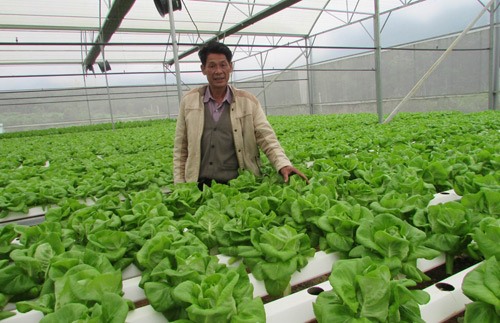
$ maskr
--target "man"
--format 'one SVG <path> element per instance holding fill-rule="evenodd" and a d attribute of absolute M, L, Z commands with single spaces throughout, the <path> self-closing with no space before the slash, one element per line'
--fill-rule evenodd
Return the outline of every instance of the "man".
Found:
<path fill-rule="evenodd" d="M 208 80 L 208 85 L 191 90 L 181 99 L 179 114 L 177 120 L 174 147 L 174 183 L 191 182 L 198 182 L 200 189 L 205 185 L 210 185 L 213 180 L 220 183 L 226 183 L 230 180 L 236 178 L 239 170 L 248 170 L 257 176 L 261 175 L 260 168 L 260 147 L 276 170 L 283 176 L 285 182 L 289 181 L 289 176 L 296 174 L 308 182 L 308 178 L 291 164 L 266 117 L 258 100 L 253 94 L 233 87 L 228 84 L 233 69 L 232 60 L 232 53 L 226 45 L 214 41 L 206 44 L 200 49 L 198 54 L 201 61 L 201 70 Z"/>

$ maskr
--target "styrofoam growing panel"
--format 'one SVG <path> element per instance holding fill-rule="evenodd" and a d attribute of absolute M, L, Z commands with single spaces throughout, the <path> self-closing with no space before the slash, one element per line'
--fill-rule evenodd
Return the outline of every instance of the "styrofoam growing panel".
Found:
<path fill-rule="evenodd" d="M 35 225 L 40 223 L 44 221 L 45 215 L 50 208 L 60 207 L 56 204 L 48 206 L 36 206 L 29 208 L 27 213 L 19 212 L 11 212 L 5 217 L 0 220 L 0 225 L 5 224 L 11 223 L 15 223 L 25 225 Z M 87 198 L 84 200 L 79 200 L 79 202 L 89 206 L 96 205 L 96 198 Z M 166 187 L 161 189 L 163 194 L 168 194 L 171 192 L 170 189 Z M 124 195 L 120 194 L 118 196 L 121 201 L 123 201 L 126 199 Z"/>
<path fill-rule="evenodd" d="M 36 323 L 40 321 L 44 316 L 42 312 L 33 310 L 26 313 L 20 313 L 15 310 L 16 311 L 12 311 L 17 314 L 13 316 L 2 320 L 2 323 L 6 322 L 9 323 Z"/>
<path fill-rule="evenodd" d="M 331 269 L 335 261 L 337 261 L 339 258 L 337 253 L 327 253 L 320 251 L 321 252 L 316 252 L 315 257 L 309 261 L 307 265 L 300 271 L 294 273 L 291 278 L 290 284 L 293 286 L 301 283 L 315 278 L 331 272 Z M 252 274 L 249 274 L 249 278 L 254 287 L 254 297 L 262 297 L 268 295 L 263 282 L 256 280 Z"/>
<path fill-rule="evenodd" d="M 452 201 L 457 201 L 461 199 L 461 196 L 456 193 L 452 188 L 451 190 L 450 190 L 435 194 L 433 200 L 430 201 L 428 205 L 435 205 L 444 203 Z"/>
<path fill-rule="evenodd" d="M 430 297 L 429 303 L 421 306 L 421 315 L 425 322 L 430 323 L 437 323 L 442 322 L 460 313 L 465 309 L 465 305 L 471 302 L 463 293 L 461 288 L 462 282 L 466 274 L 478 266 L 474 265 L 423 290 L 429 293 Z M 316 299 L 317 296 L 309 291 L 319 290 L 328 291 L 332 288 L 329 282 L 325 282 L 269 303 L 265 304 L 267 323 L 280 323 L 284 322 L 293 323 L 305 322 L 315 319 L 312 304 Z M 444 286 L 449 287 L 454 290 L 444 290 L 438 286 Z"/>
<path fill-rule="evenodd" d="M 268 323 L 277 322 L 275 323 L 288 322 L 305 322 L 314 319 L 314 316 L 312 304 L 315 300 L 317 295 L 310 293 L 321 290 L 326 291 L 331 290 L 331 286 L 328 281 L 307 289 L 279 299 L 269 303 L 265 304 L 266 315 Z M 443 254 L 431 260 L 421 259 L 417 259 L 417 267 L 424 272 L 431 270 L 445 263 L 445 257 Z M 462 198 L 452 190 L 441 193 L 435 194 L 434 199 L 430 201 L 429 205 L 433 205 L 458 200 Z"/>
<path fill-rule="evenodd" d="M 124 280 L 123 281 L 122 289 L 124 293 L 123 297 L 132 301 L 136 302 L 145 299 L 145 294 L 143 289 L 139 287 L 139 283 L 141 279 L 140 273 L 139 276 L 132 277 Z M 25 313 L 19 313 L 15 308 L 15 304 L 11 303 L 6 306 L 5 310 L 12 310 L 16 315 L 6 319 L 2 320 L 2 322 L 15 323 L 35 323 L 40 321 L 43 316 L 41 312 L 32 310 L 32 311 Z M 136 269 L 130 269 L 133 270 L 138 270 Z"/>
<path fill-rule="evenodd" d="M 330 273 L 333 265 L 339 258 L 336 253 L 326 253 L 321 251 L 316 253 L 314 258 L 309 261 L 308 265 L 299 272 L 293 274 L 291 280 L 291 285 L 295 285 L 315 278 L 325 274 Z M 130 312 L 127 318 L 128 323 L 135 323 L 151 322 L 158 323 L 167 321 L 161 314 L 155 311 L 152 307 L 148 305 Z M 259 297 L 266 296 L 267 294 L 264 283 L 255 279 L 253 275 L 249 273 L 249 279 L 254 287 L 254 297 Z M 311 306 L 313 300 L 315 299 L 315 296 L 309 295 L 312 297 L 302 296 L 295 301 L 297 304 L 307 302 Z M 228 257 L 224 256 L 220 256 L 221 262 L 228 264 Z M 303 314 L 311 319 L 312 307 L 311 307 L 311 311 L 307 311 Z M 283 298 L 268 304 L 279 302 L 274 306 L 277 308 L 282 307 L 279 303 Z M 295 308 L 299 309 L 304 308 L 304 306 L 298 306 Z M 265 306 L 266 316 L 268 311 Z M 289 296 L 290 297 L 296 295 L 296 293 Z M 234 266 L 238 264 L 236 263 L 231 265 Z M 286 298 L 287 302 L 290 299 Z M 273 311 L 273 308 L 268 309 Z M 326 284 L 330 285 L 327 281 Z"/>
<path fill-rule="evenodd" d="M 446 255 L 442 254 L 441 255 L 431 260 L 423 259 L 421 258 L 417 259 L 417 266 L 421 271 L 426 272 L 431 270 L 445 263 L 445 256 Z"/>
<path fill-rule="evenodd" d="M 299 272 L 292 274 L 291 283 L 292 286 L 315 278 L 330 272 L 334 262 L 339 259 L 337 253 L 326 253 L 321 251 L 316 253 L 314 258 Z M 144 290 L 138 287 L 141 277 L 139 276 L 125 280 L 124 280 L 123 285 L 124 297 L 135 302 L 145 299 Z M 262 297 L 268 295 L 264 284 L 262 281 L 258 281 L 252 274 L 249 274 L 249 279 L 254 287 L 254 297 Z M 147 312 L 151 310 L 142 310 L 132 317 L 142 317 L 143 311 Z M 128 319 L 127 322 L 131 322 Z"/>
<path fill-rule="evenodd" d="M 122 271 L 122 276 L 124 280 L 127 279 L 139 276 L 141 276 L 142 272 L 133 264 L 130 265 Z"/>
<path fill-rule="evenodd" d="M 268 322 L 303 322 L 298 318 L 305 317 L 309 320 L 315 319 L 311 307 L 317 295 L 309 294 L 308 289 L 271 302 L 265 305 L 266 313 L 268 317 Z M 316 253 L 314 258 L 310 260 L 307 266 L 292 276 L 291 284 L 295 285 L 315 278 L 330 272 L 334 262 L 339 259 L 336 253 L 326 253 L 321 251 Z M 145 299 L 144 291 L 138 285 L 141 279 L 139 270 L 135 266 L 131 266 L 122 272 L 124 278 L 123 285 L 124 297 L 135 302 Z M 130 312 L 126 322 L 166 322 L 165 318 L 160 314 L 153 310 L 151 306 L 145 306 Z M 33 311 L 23 314 L 20 313 L 3 321 L 10 323 L 34 323 L 39 321 L 43 315 L 40 312 Z M 461 197 L 452 190 L 446 192 L 435 194 L 434 198 L 428 205 L 432 205 L 460 199 Z M 419 259 L 417 263 L 418 268 L 425 272 L 430 270 L 444 263 L 444 255 L 431 260 Z M 249 277 L 250 281 L 254 286 L 254 297 L 261 297 L 267 295 L 263 282 L 256 280 L 250 273 Z M 230 266 L 237 266 L 239 262 L 229 264 L 230 257 L 222 255 L 218 255 L 220 262 Z M 329 282 L 325 282 L 316 286 L 321 288 L 325 291 L 331 289 Z M 288 321 L 287 318 L 294 318 L 299 320 Z M 284 310 L 289 312 L 284 315 Z"/>
<path fill-rule="evenodd" d="M 464 311 L 466 305 L 472 301 L 462 293 L 462 283 L 464 278 L 468 273 L 481 264 L 476 264 L 456 274 L 445 279 L 440 282 L 428 287 L 423 290 L 430 294 L 431 300 L 426 304 L 421 306 L 421 314 L 426 323 L 437 323 L 448 319 Z"/>
<path fill-rule="evenodd" d="M 36 206 L 29 209 L 27 213 L 16 212 L 12 212 L 6 217 L 0 219 L 0 224 L 15 223 L 26 225 L 34 225 L 43 222 L 45 214 L 49 208 L 53 207 L 57 207 L 57 205 L 50 206 Z M 435 194 L 433 200 L 430 201 L 429 205 L 433 205 L 447 202 L 452 201 L 460 200 L 462 198 L 452 189 L 450 190 Z M 95 201 L 90 198 L 85 199 L 87 200 L 82 200 L 81 202 L 89 206 L 94 205 Z M 163 193 L 168 193 L 168 189 L 163 189 Z M 120 195 L 120 199 L 124 200 L 124 196 Z"/>
<path fill-rule="evenodd" d="M 133 301 L 137 301 L 146 298 L 142 289 L 138 287 L 141 277 L 141 272 L 136 266 L 132 264 L 126 268 L 122 272 L 123 286 L 122 288 L 124 292 L 124 297 L 129 299 Z M 15 310 L 15 303 L 10 303 L 5 306 L 4 311 L 10 311 Z"/>
<path fill-rule="evenodd" d="M 16 212 L 11 212 L 5 217 L 0 220 L 0 225 L 5 225 L 9 223 L 15 223 L 23 225 L 30 225 L 28 226 L 39 224 L 43 222 L 46 214 L 47 210 L 51 208 L 58 207 L 57 205 L 52 205 L 50 206 L 38 206 L 32 207 L 28 209 L 28 213 Z M 80 202 L 84 203 L 89 206 L 94 205 L 95 201 L 91 198 L 87 198 L 86 200 Z"/>
<path fill-rule="evenodd" d="M 312 303 L 316 300 L 316 295 L 309 293 L 308 289 L 292 294 L 269 303 L 265 304 L 265 308 L 268 322 L 304 322 L 315 318 L 312 309 Z M 317 252 L 315 256 L 303 270 L 294 274 L 291 281 L 292 285 L 304 282 L 330 272 L 334 262 L 338 260 L 337 254 L 329 254 L 322 252 Z M 132 323 L 135 322 L 139 323 L 148 322 L 166 322 L 165 318 L 148 305 L 130 312 L 126 322 Z M 138 287 L 141 277 L 137 276 L 123 280 L 123 285 L 124 297 L 133 301 L 137 301 L 145 299 L 144 291 Z M 3 321 L 9 323 L 34 323 L 39 321 L 43 315 L 35 310 L 24 314 L 20 313 Z M 436 259 L 430 260 L 422 260 L 418 262 L 418 266 L 422 271 L 427 271 L 444 263 L 444 257 L 437 257 Z M 249 277 L 251 282 L 254 286 L 254 297 L 263 296 L 267 295 L 264 284 L 260 281 L 257 281 L 250 273 Z M 316 285 L 326 291 L 332 288 L 327 280 L 326 282 Z M 137 269 L 129 269 L 132 271 Z"/>
<path fill-rule="evenodd" d="M 161 313 L 156 311 L 150 306 L 144 306 L 131 311 L 128 313 L 126 322 L 129 323 L 135 322 L 146 323 L 164 323 L 169 321 Z"/>
<path fill-rule="evenodd" d="M 124 293 L 123 297 L 132 301 L 135 302 L 146 299 L 145 293 L 143 289 L 139 287 L 140 279 L 141 281 L 141 276 L 137 276 L 123 281 L 122 289 Z"/>
<path fill-rule="evenodd" d="M 321 251 L 316 253 L 314 258 L 309 261 L 308 265 L 299 272 L 292 274 L 291 284 L 294 285 L 312 279 L 330 272 L 333 264 L 338 258 L 337 253 L 326 253 Z M 146 299 L 143 289 L 138 286 L 141 279 L 140 272 L 135 266 L 130 266 L 122 272 L 124 278 L 123 283 L 123 287 L 124 297 L 135 302 Z M 154 311 L 151 306 L 145 306 L 130 312 L 130 316 L 127 320 L 127 322 L 158 322 L 158 314 L 164 320 L 159 322 L 165 322 L 164 318 L 161 314 Z M 26 313 L 17 313 L 16 315 L 3 321 L 10 323 L 37 323 L 43 315 L 39 312 L 33 311 Z M 249 273 L 249 279 L 254 287 L 254 297 L 260 297 L 268 295 L 264 283 L 255 279 L 253 275 Z M 229 257 L 219 255 L 220 262 L 227 263 Z M 150 321 L 149 318 L 144 321 L 144 316 L 148 316 L 148 313 L 153 313 Z M 236 266 L 236 263 L 229 266 Z M 33 315 L 37 313 L 40 315 Z"/>
<path fill-rule="evenodd" d="M 478 264 L 468 268 L 433 285 L 424 290 L 429 293 L 431 300 L 426 304 L 421 306 L 422 318 L 428 323 L 439 323 L 463 311 L 466 304 L 471 302 L 463 293 L 461 288 L 462 282 L 466 274 L 478 266 Z M 263 305 L 266 312 L 266 321 L 269 323 L 281 323 L 283 322 L 294 323 L 306 322 L 314 319 L 314 314 L 312 304 L 316 299 L 317 295 L 310 290 L 318 290 L 327 291 L 331 290 L 331 284 L 327 281 L 322 283 Z M 127 319 L 127 323 L 142 323 L 146 322 L 151 323 L 164 323 L 169 321 L 160 313 L 155 311 L 152 307 L 148 305 L 129 312 Z M 3 322 L 27 323 L 38 322 L 43 316 L 40 312 L 32 311 L 25 314 L 20 314 L 7 319 Z M 440 257 L 436 259 L 423 264 L 433 268 L 437 264 L 442 263 Z M 443 284 L 448 287 L 446 291 L 440 288 Z M 419 267 L 420 269 L 425 271 L 424 268 Z"/>
<path fill-rule="evenodd" d="M 312 304 L 315 300 L 317 295 L 310 293 L 311 288 L 298 292 L 265 304 L 266 318 L 267 322 L 274 322 L 278 323 L 287 322 L 303 322 L 314 319 Z M 292 286 L 331 272 L 331 269 L 335 261 L 339 259 L 337 254 L 333 253 L 329 254 L 322 252 L 317 252 L 315 256 L 303 270 L 294 274 L 291 280 Z M 142 323 L 141 320 L 148 316 L 148 313 L 153 313 L 152 322 L 166 322 L 165 318 L 159 317 L 157 313 L 153 310 L 151 306 L 146 306 L 137 309 L 131 313 L 127 319 L 127 323 Z M 444 264 L 444 255 L 431 260 L 422 259 L 417 262 L 417 266 L 423 271 L 427 271 Z M 254 286 L 254 297 L 267 295 L 263 282 L 256 280 L 250 273 L 249 277 L 250 281 Z M 314 286 L 326 291 L 331 289 L 331 284 L 328 281 Z"/>
<path fill-rule="evenodd" d="M 310 290 L 319 289 L 323 291 L 328 291 L 332 289 L 329 280 L 313 287 L 298 292 L 265 304 L 264 306 L 266 314 L 266 323 L 280 323 L 284 322 L 291 323 L 306 322 L 315 318 L 312 303 L 316 300 L 317 295 L 309 293 Z"/>

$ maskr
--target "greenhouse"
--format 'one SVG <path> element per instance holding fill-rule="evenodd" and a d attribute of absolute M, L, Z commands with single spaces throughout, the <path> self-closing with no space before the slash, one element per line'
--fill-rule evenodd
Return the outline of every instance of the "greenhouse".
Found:
<path fill-rule="evenodd" d="M 6 322 L 406 322 L 500 322 L 500 121 L 498 96 L 500 85 L 500 0 L 102 0 L 91 1 L 75 0 L 2 1 L 0 9 L 0 320 Z"/>

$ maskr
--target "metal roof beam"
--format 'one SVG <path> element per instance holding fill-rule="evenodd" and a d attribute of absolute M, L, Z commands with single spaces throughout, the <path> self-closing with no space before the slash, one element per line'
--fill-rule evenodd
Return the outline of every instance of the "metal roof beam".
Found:
<path fill-rule="evenodd" d="M 88 53 L 84 60 L 83 64 L 87 70 L 92 70 L 93 66 L 101 52 L 101 44 L 104 43 L 104 44 L 108 43 L 112 36 L 118 28 L 124 18 L 135 2 L 135 0 L 115 0 L 109 11 L 105 21 L 101 28 L 97 37 L 95 43 Z"/>
<path fill-rule="evenodd" d="M 0 30 L 25 30 L 32 31 L 34 30 L 39 31 L 72 32 L 76 31 L 79 32 L 83 31 L 94 32 L 99 31 L 99 27 L 83 26 L 69 26 L 55 25 L 51 26 L 43 25 L 4 25 L 0 24 Z M 117 32 L 134 34 L 134 33 L 157 34 L 165 34 L 169 30 L 165 28 L 143 28 L 139 27 L 133 28 L 128 27 L 124 28 L 118 28 Z M 277 33 L 272 31 L 254 32 L 243 32 L 245 31 L 239 33 L 243 35 L 272 36 L 295 37 L 304 38 L 307 34 L 297 33 L 288 33 L 285 35 L 282 33 Z M 217 31 L 213 30 L 207 30 L 201 29 L 194 31 L 191 29 L 176 29 L 178 35 L 192 35 L 196 36 L 200 34 L 212 35 Z"/>
<path fill-rule="evenodd" d="M 220 32 L 203 43 L 209 42 L 215 40 L 219 40 L 234 34 L 255 23 L 268 17 L 301 1 L 302 0 L 282 0 L 276 4 L 256 14 L 225 30 Z M 178 55 L 179 60 L 194 53 L 198 51 L 199 47 L 196 46 Z M 164 64 L 171 66 L 170 65 L 174 64 L 174 59 L 171 59 Z"/>

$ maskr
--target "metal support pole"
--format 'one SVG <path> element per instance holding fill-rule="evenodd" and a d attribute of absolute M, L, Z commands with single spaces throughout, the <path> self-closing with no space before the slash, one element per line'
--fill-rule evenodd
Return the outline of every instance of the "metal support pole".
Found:
<path fill-rule="evenodd" d="M 89 124 L 92 125 L 92 117 L 90 109 L 90 105 L 88 97 L 88 90 L 86 81 L 85 68 L 85 67 L 82 63 L 82 74 L 84 85 L 86 101 L 87 109 L 88 110 Z M 87 35 L 86 32 L 82 31 L 80 34 L 80 39 L 82 44 L 87 42 L 86 35 Z M 81 57 L 83 63 L 83 47 L 81 47 Z M 83 39 L 83 35 L 85 35 L 85 39 Z"/>
<path fill-rule="evenodd" d="M 375 79 L 376 97 L 376 101 L 377 111 L 379 123 L 383 123 L 382 90 L 381 67 L 381 56 L 380 33 L 380 17 L 379 0 L 374 0 L 375 13 L 374 14 L 374 43 L 375 51 L 374 55 L 375 59 Z"/>
<path fill-rule="evenodd" d="M 174 61 L 176 73 L 176 78 L 179 106 L 182 98 L 181 80 L 180 75 L 179 61 L 178 52 L 178 47 L 176 37 L 175 24 L 174 20 L 173 9 L 172 11 L 173 5 L 172 0 L 168 0 L 170 10 L 169 11 L 170 30 L 172 39 L 173 47 Z"/>
<path fill-rule="evenodd" d="M 108 104 L 110 115 L 110 117 L 112 125 L 112 129 L 115 130 L 115 126 L 113 114 L 111 99 L 109 85 L 107 73 L 106 62 L 105 55 L 104 46 L 101 46 L 101 51 L 103 59 L 103 69 L 105 77 L 107 94 L 108 100 Z"/>
<path fill-rule="evenodd" d="M 86 103 L 88 112 L 89 124 L 92 125 L 92 117 L 91 113 L 89 100 L 88 97 L 88 91 L 85 74 L 85 71 L 83 71 L 83 75 L 82 73 L 84 85 L 85 91 Z"/>
<path fill-rule="evenodd" d="M 101 53 L 102 53 L 103 69 L 105 77 L 107 94 L 108 100 L 108 105 L 110 114 L 110 118 L 112 125 L 112 130 L 115 130 L 115 126 L 114 122 L 113 113 L 110 94 L 108 78 L 107 74 L 106 61 L 105 56 L 104 45 L 100 45 Z M 99 29 L 101 30 L 102 26 L 101 25 L 101 3 L 99 3 Z M 101 39 L 102 35 L 98 35 L 98 42 L 102 44 L 104 43 L 103 39 Z"/>
<path fill-rule="evenodd" d="M 310 67 L 312 63 L 312 48 L 308 50 L 309 46 L 309 38 L 305 38 L 306 52 L 306 65 L 307 75 L 308 97 L 308 104 L 310 108 L 310 115 L 313 115 L 315 112 L 314 106 L 313 87 L 313 79 L 312 74 L 310 70 Z"/>
<path fill-rule="evenodd" d="M 493 2 L 499 0 L 490 0 L 490 2 L 483 7 L 483 8 L 475 18 L 462 32 L 452 43 L 447 49 L 430 68 L 403 99 L 395 108 L 383 123 L 387 123 L 391 121 L 394 116 L 403 104 L 411 97 L 415 94 L 415 93 L 422 85 L 432 73 L 451 52 L 456 46 L 459 42 L 470 30 L 482 16 L 492 4 Z"/>
<path fill-rule="evenodd" d="M 165 66 L 163 68 L 164 72 L 164 76 L 165 90 L 166 97 L 167 111 L 167 116 L 170 120 L 171 116 L 169 100 L 168 88 L 167 79 L 166 74 L 167 76 L 167 70 Z"/>
<path fill-rule="evenodd" d="M 490 74 L 489 75 L 489 85 L 488 108 L 491 110 L 498 110 L 498 96 L 497 96 L 499 89 L 499 74 L 500 64 L 498 56 L 500 52 L 500 33 L 496 30 L 497 28 L 496 24 L 499 22 L 498 16 L 500 11 L 499 8 L 500 0 L 496 0 L 496 3 L 492 3 L 490 7 L 490 28 L 489 33 L 490 37 L 489 42 L 490 46 L 489 57 Z"/>
<path fill-rule="evenodd" d="M 261 69 L 261 75 L 263 92 L 263 100 L 264 110 L 266 115 L 268 114 L 267 107 L 267 101 L 265 87 L 265 81 L 264 68 L 265 64 L 262 56 L 262 52 L 258 54 L 260 54 L 260 60 L 259 64 Z"/>

